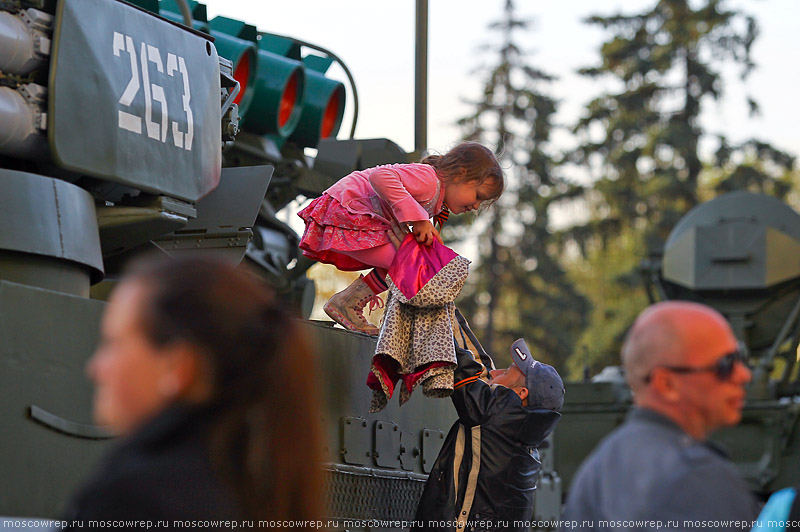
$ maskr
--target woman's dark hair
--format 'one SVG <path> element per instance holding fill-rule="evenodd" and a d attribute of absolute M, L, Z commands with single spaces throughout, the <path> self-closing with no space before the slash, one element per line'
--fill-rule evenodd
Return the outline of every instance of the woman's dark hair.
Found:
<path fill-rule="evenodd" d="M 490 202 L 495 201 L 503 192 L 505 185 L 504 175 L 495 154 L 491 150 L 476 142 L 462 142 L 443 155 L 430 155 L 422 159 L 422 163 L 432 165 L 441 179 L 446 183 L 454 183 L 476 181 L 480 185 L 487 182 L 492 184 Z"/>
<path fill-rule="evenodd" d="M 193 257 L 174 260 L 161 257 L 138 262 L 131 269 L 124 282 L 140 282 L 145 290 L 140 318 L 143 330 L 156 347 L 184 341 L 196 348 L 206 360 L 212 376 L 213 390 L 210 401 L 219 413 L 211 430 L 210 448 L 212 462 L 238 495 L 248 519 L 269 521 L 274 520 L 312 521 L 322 518 L 322 432 L 315 363 L 308 345 L 298 330 L 298 322 L 284 313 L 265 282 L 247 269 L 219 261 Z"/>

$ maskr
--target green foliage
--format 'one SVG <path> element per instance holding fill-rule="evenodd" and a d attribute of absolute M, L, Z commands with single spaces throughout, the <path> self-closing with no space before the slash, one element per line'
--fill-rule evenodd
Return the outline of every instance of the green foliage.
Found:
<path fill-rule="evenodd" d="M 508 347 L 517 338 L 524 336 L 537 358 L 562 367 L 573 351 L 589 310 L 586 299 L 578 293 L 559 262 L 560 247 L 548 225 L 551 207 L 580 193 L 580 189 L 558 176 L 558 162 L 549 152 L 549 144 L 557 102 L 539 90 L 540 86 L 552 80 L 548 74 L 527 64 L 523 54 L 513 40 L 515 31 L 527 29 L 528 22 L 515 17 L 513 1 L 507 0 L 503 20 L 489 26 L 502 34 L 502 43 L 496 50 L 496 63 L 481 72 L 484 80 L 483 100 L 474 103 L 474 112 L 459 121 L 465 133 L 465 139 L 478 141 L 493 147 L 506 171 L 507 187 L 504 196 L 483 215 L 468 231 L 479 234 L 479 259 L 475 264 L 459 305 L 482 331 L 481 339 L 500 365 L 509 363 Z M 464 226 L 456 224 L 446 228 L 445 238 L 466 234 Z"/>
<path fill-rule="evenodd" d="M 572 131 L 584 141 L 567 159 L 587 169 L 596 180 L 582 197 L 591 215 L 588 222 L 564 231 L 559 237 L 563 243 L 572 243 L 581 254 L 571 263 L 570 274 L 594 305 L 590 324 L 580 341 L 586 352 L 569 361 L 574 376 L 587 364 L 593 372 L 610 363 L 616 363 L 621 336 L 646 303 L 635 272 L 640 261 L 653 252 L 659 252 L 672 227 L 692 206 L 717 194 L 733 190 L 747 189 L 786 198 L 791 189 L 795 158 L 755 139 L 733 146 L 720 137 L 714 160 L 703 162 L 698 147 L 705 134 L 699 120 L 704 102 L 723 97 L 722 62 L 733 62 L 741 67 L 742 79 L 754 68 L 749 53 L 758 31 L 754 18 L 739 11 L 726 10 L 724 0 L 706 0 L 700 4 L 686 0 L 660 0 L 650 9 L 634 15 L 592 16 L 586 21 L 612 32 L 600 50 L 600 64 L 580 71 L 587 76 L 612 78 L 617 89 L 592 99 Z M 754 113 L 758 104 L 750 97 L 746 103 Z"/>
<path fill-rule="evenodd" d="M 603 162 L 598 185 L 611 217 L 629 223 L 639 219 L 651 226 L 648 236 L 656 243 L 667 235 L 675 220 L 698 202 L 697 189 L 702 167 L 698 151 L 698 143 L 703 133 L 698 122 L 702 103 L 707 98 L 718 99 L 722 94 L 722 80 L 716 66 L 721 61 L 732 60 L 742 65 L 743 76 L 752 68 L 749 51 L 757 32 L 753 19 L 740 13 L 723 10 L 721 1 L 711 0 L 694 10 L 686 0 L 661 0 L 650 10 L 636 15 L 592 16 L 587 21 L 615 32 L 600 48 L 601 65 L 583 71 L 594 77 L 605 75 L 617 79 L 620 90 L 600 96 L 588 104 L 586 113 L 574 128 L 575 133 L 589 137 L 589 129 L 598 125 L 604 132 L 603 138 L 584 143 L 569 157 L 573 162 L 589 166 L 592 155 L 599 156 Z M 744 18 L 744 30 L 735 23 Z"/>
<path fill-rule="evenodd" d="M 549 143 L 557 102 L 539 90 L 552 77 L 528 65 L 513 38 L 515 31 L 527 28 L 527 22 L 515 18 L 513 3 L 508 0 L 503 20 L 491 26 L 503 35 L 493 65 L 481 71 L 484 81 L 483 99 L 474 103 L 474 112 L 460 121 L 467 138 L 493 146 L 507 171 L 509 187 L 499 202 L 474 223 L 455 223 L 445 228 L 446 239 L 479 234 L 479 255 L 460 305 L 478 328 L 483 328 L 482 339 L 503 364 L 508 362 L 507 347 L 516 337 L 525 336 L 538 357 L 569 371 L 572 378 L 596 373 L 606 365 L 616 364 L 625 331 L 648 302 L 638 270 L 643 259 L 656 260 L 671 229 L 694 205 L 725 192 L 744 189 L 772 195 L 799 206 L 800 194 L 794 184 L 800 182 L 795 157 L 755 139 L 733 145 L 724 137 L 713 138 L 701 127 L 700 116 L 705 103 L 723 98 L 722 64 L 738 64 L 743 79 L 754 68 L 749 52 L 759 31 L 754 18 L 740 11 L 726 9 L 724 0 L 662 0 L 638 14 L 588 17 L 587 22 L 609 30 L 609 38 L 599 49 L 600 63 L 580 71 L 586 76 L 611 79 L 614 89 L 594 97 L 572 129 L 581 144 L 561 159 L 552 153 Z M 587 220 L 560 232 L 553 232 L 550 221 L 553 208 L 566 202 L 584 206 Z M 592 187 L 579 187 L 563 178 L 563 163 L 576 165 L 592 176 Z M 717 141 L 713 156 L 702 158 L 699 145 Z M 745 102 L 754 114 L 759 107 L 750 95 Z"/>
<path fill-rule="evenodd" d="M 594 375 L 607 365 L 620 365 L 619 354 L 625 332 L 642 308 L 647 305 L 647 298 L 638 276 L 631 276 L 630 272 L 636 268 L 642 255 L 641 237 L 633 229 L 623 229 L 605 245 L 599 240 L 588 248 L 585 260 L 576 261 L 570 269 L 570 275 L 576 285 L 580 286 L 593 305 L 589 321 L 593 326 L 588 327 L 581 335 L 576 353 L 568 362 L 568 374 L 571 379 L 579 380 L 586 369 L 589 375 Z"/>
<path fill-rule="evenodd" d="M 737 146 L 730 146 L 725 137 L 719 137 L 719 147 L 713 159 L 714 170 L 710 172 L 709 180 L 712 184 L 715 192 L 722 193 L 738 190 L 747 190 L 775 196 L 785 201 L 796 180 L 792 176 L 796 158 L 765 143 L 752 139 Z M 737 154 L 741 160 L 736 162 Z"/>

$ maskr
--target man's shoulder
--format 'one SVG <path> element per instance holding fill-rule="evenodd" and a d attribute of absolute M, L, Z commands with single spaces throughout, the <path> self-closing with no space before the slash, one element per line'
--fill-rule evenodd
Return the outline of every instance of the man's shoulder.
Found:
<path fill-rule="evenodd" d="M 643 451 L 648 453 L 674 446 L 680 435 L 669 427 L 644 419 L 640 419 L 629 415 L 625 421 L 603 438 L 596 448 L 597 452 L 611 452 L 616 450 L 629 448 Z"/>
<path fill-rule="evenodd" d="M 721 457 L 712 454 L 698 453 L 693 462 L 687 462 L 683 467 L 677 468 L 664 478 L 663 488 L 656 493 L 653 505 L 671 510 L 673 515 L 691 519 L 727 519 L 748 522 L 756 518 L 758 511 L 758 503 L 732 465 Z"/>
<path fill-rule="evenodd" d="M 743 487 L 744 485 L 733 463 L 724 456 L 703 443 L 699 442 L 694 442 L 679 449 L 680 464 L 673 469 L 670 476 L 678 486 L 688 480 L 696 482 L 700 481 L 704 484 L 717 484 L 728 486 L 732 483 Z"/>
<path fill-rule="evenodd" d="M 658 516 L 661 520 L 679 517 L 705 519 L 728 516 L 732 518 L 753 519 L 756 506 L 753 499 L 734 467 L 725 457 L 707 445 L 656 419 L 629 419 L 606 437 L 580 467 L 572 483 L 567 504 L 570 516 L 585 518 L 601 515 L 617 518 L 621 516 Z"/>
<path fill-rule="evenodd" d="M 678 476 L 691 473 L 699 468 L 726 476 L 736 476 L 735 468 L 726 457 L 724 453 L 713 445 L 695 440 L 691 436 L 671 425 L 655 418 L 629 416 L 625 422 L 610 433 L 598 444 L 587 459 L 587 463 L 613 460 L 617 466 L 622 466 L 626 463 L 649 465 L 643 471 L 653 466 L 668 472 L 668 476 Z"/>
<path fill-rule="evenodd" d="M 684 434 L 663 423 L 646 418 L 629 415 L 625 422 L 610 433 L 598 443 L 580 467 L 577 476 L 587 480 L 596 476 L 615 478 L 621 476 L 645 479 L 663 475 L 665 471 L 673 472 L 676 468 L 681 469 L 687 461 L 685 454 L 694 442 Z"/>

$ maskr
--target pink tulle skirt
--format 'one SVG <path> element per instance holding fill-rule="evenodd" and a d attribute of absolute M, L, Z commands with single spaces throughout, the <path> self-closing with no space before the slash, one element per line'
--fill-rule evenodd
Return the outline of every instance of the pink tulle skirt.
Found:
<path fill-rule="evenodd" d="M 331 264 L 344 271 L 355 271 L 373 267 L 341 253 L 343 251 L 355 251 L 373 248 L 391 243 L 386 233 L 390 228 L 386 223 L 370 215 L 350 212 L 335 199 L 327 194 L 322 194 L 297 214 L 305 221 L 306 227 L 299 246 L 304 256 L 320 262 Z"/>

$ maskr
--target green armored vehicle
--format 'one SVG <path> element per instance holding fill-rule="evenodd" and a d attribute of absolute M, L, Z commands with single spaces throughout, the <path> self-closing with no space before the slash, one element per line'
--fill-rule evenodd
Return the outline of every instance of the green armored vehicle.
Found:
<path fill-rule="evenodd" d="M 712 436 L 729 450 L 742 475 L 756 493 L 765 496 L 780 488 L 796 485 L 800 479 L 799 405 L 798 345 L 800 341 L 800 215 L 777 198 L 741 191 L 726 194 L 694 208 L 681 219 L 670 234 L 661 256 L 645 261 L 642 268 L 651 301 L 678 299 L 700 302 L 711 306 L 726 316 L 739 340 L 746 346 L 753 372 L 741 425 L 719 431 Z M 630 392 L 618 368 L 608 368 L 589 382 L 567 384 L 563 419 L 555 436 L 555 467 L 565 493 L 577 468 L 601 438 L 622 422 L 631 403 Z"/>
<path fill-rule="evenodd" d="M 351 170 L 383 163 L 407 161 L 407 154 L 387 139 L 336 139 L 343 117 L 347 88 L 324 73 L 336 56 L 314 45 L 263 33 L 250 24 L 222 17 L 207 21 L 205 6 L 194 1 L 0 0 L 0 395 L 0 465 L 0 516 L 57 518 L 68 497 L 110 442 L 109 434 L 91 423 L 91 387 L 83 369 L 94 348 L 105 297 L 129 259 L 145 251 L 209 253 L 248 263 L 272 282 L 299 317 L 308 318 L 315 290 L 305 273 L 310 264 L 299 255 L 296 234 L 275 214 L 299 195 L 313 197 Z M 348 530 L 412 519 L 421 488 L 455 415 L 450 402 L 413 397 L 401 410 L 394 401 L 380 414 L 368 414 L 371 392 L 365 384 L 375 340 L 323 324 L 307 322 L 303 326 L 316 340 L 316 358 L 324 377 L 324 416 L 329 438 L 327 469 L 330 517 Z M 315 157 L 305 156 L 307 147 L 316 149 Z"/>
<path fill-rule="evenodd" d="M 219 17 L 209 21 L 203 4 L 173 0 L 0 0 L 0 405 L 0 472 L 0 516 L 57 517 L 66 499 L 110 442 L 109 435 L 91 423 L 91 389 L 83 368 L 93 349 L 106 295 L 129 259 L 145 251 L 212 253 L 248 263 L 269 279 L 303 319 L 309 316 L 315 288 L 305 274 L 310 264 L 299 255 L 297 234 L 275 215 L 298 196 L 314 197 L 348 172 L 382 163 L 405 162 L 410 157 L 389 139 L 352 139 L 338 140 L 347 88 L 324 74 L 336 55 L 316 46 L 263 32 L 245 22 Z M 764 493 L 797 482 L 797 358 L 800 306 L 800 216 L 776 200 L 739 192 L 696 208 L 676 227 L 661 260 L 646 265 L 654 298 L 683 298 L 706 302 L 724 312 L 747 345 L 757 370 L 742 425 L 720 434 L 755 490 Z M 394 400 L 381 414 L 368 414 L 371 391 L 364 385 L 375 340 L 318 323 L 303 323 L 317 342 L 316 357 L 324 376 L 325 421 L 328 433 L 329 516 L 343 529 L 383 529 L 412 518 L 421 489 L 455 414 L 449 402 L 415 397 L 401 409 Z M 597 441 L 623 420 L 630 394 L 614 371 L 594 382 L 568 384 L 564 416 L 550 448 L 542 449 L 542 467 L 534 520 L 554 521 L 574 471 Z"/>

